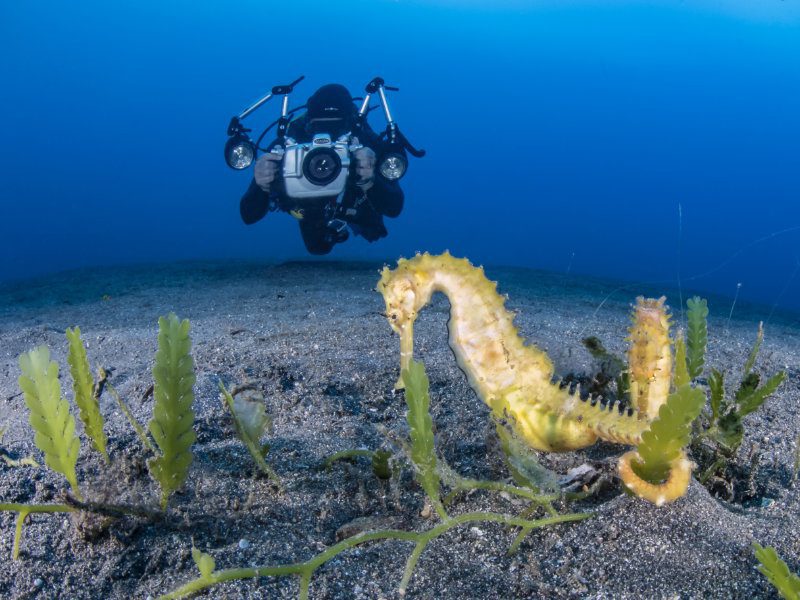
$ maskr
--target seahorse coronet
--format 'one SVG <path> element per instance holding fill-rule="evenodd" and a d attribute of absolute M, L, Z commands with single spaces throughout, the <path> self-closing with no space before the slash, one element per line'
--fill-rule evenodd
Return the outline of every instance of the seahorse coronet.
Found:
<path fill-rule="evenodd" d="M 553 364 L 545 352 L 523 339 L 513 322 L 516 314 L 505 307 L 507 296 L 497 292 L 497 283 L 488 279 L 482 267 L 475 267 L 465 258 L 456 258 L 446 252 L 440 255 L 418 254 L 409 259 L 400 259 L 394 269 L 383 268 L 377 287 L 386 302 L 386 315 L 392 329 L 400 335 L 401 371 L 407 368 L 413 355 L 413 325 L 420 311 L 437 291 L 444 293 L 450 301 L 449 342 L 458 364 L 478 396 L 497 414 L 508 414 L 514 430 L 532 447 L 544 451 L 569 451 L 589 446 L 599 439 L 636 446 L 668 396 L 672 369 L 668 314 L 664 297 L 653 299 L 638 297 L 632 311 L 633 322 L 629 330 L 630 345 L 628 356 L 632 406 L 626 408 L 617 403 L 605 402 L 596 396 L 581 397 L 580 385 L 563 387 L 561 382 L 555 381 Z M 630 490 L 642 489 L 647 499 L 657 503 L 662 494 L 669 499 L 682 484 L 684 493 L 689 479 L 683 476 L 683 463 L 675 463 L 675 474 L 670 473 L 669 489 L 652 491 L 634 478 L 629 458 L 619 464 L 625 468 Z"/>

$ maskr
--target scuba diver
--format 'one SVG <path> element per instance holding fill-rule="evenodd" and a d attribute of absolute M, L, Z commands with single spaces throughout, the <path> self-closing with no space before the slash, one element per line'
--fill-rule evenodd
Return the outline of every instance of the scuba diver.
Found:
<path fill-rule="evenodd" d="M 270 93 L 230 122 L 225 153 L 227 164 L 235 169 L 245 169 L 255 162 L 254 176 L 240 203 L 241 219 L 248 225 L 258 222 L 269 212 L 278 210 L 289 213 L 298 220 L 302 238 L 309 253 L 320 256 L 329 253 L 336 244 L 348 240 L 351 231 L 372 243 L 388 235 L 383 217 L 396 218 L 403 210 L 404 196 L 398 182 L 407 169 L 406 149 L 415 156 L 424 156 L 424 151 L 413 148 L 394 123 L 386 101 L 385 90 L 389 89 L 381 78 L 374 78 L 366 88 L 367 93 L 359 111 L 348 89 L 338 84 L 324 85 L 311 95 L 305 106 L 288 111 L 288 95 L 302 78 L 289 85 L 274 87 Z M 239 121 L 277 93 L 284 96 L 281 118 L 266 129 L 254 144 Z M 370 95 L 379 93 L 388 125 L 385 133 L 378 136 L 367 123 Z M 273 125 L 278 125 L 276 140 L 265 148 L 258 147 L 265 134 Z M 306 111 L 295 119 L 290 117 L 302 108 Z M 255 160 L 256 149 L 265 151 Z"/>
<path fill-rule="evenodd" d="M 354 168 L 346 185 L 341 203 L 344 210 L 340 215 L 328 219 L 324 209 L 326 203 L 316 198 L 289 198 L 282 188 L 280 178 L 282 155 L 272 152 L 261 155 L 255 163 L 253 180 L 240 202 L 240 213 L 245 224 L 253 224 L 265 216 L 271 205 L 296 217 L 305 246 L 311 254 L 320 255 L 329 253 L 335 244 L 349 239 L 348 225 L 370 243 L 388 235 L 382 217 L 397 217 L 403 209 L 404 196 L 398 182 L 375 177 L 376 150 L 380 149 L 379 137 L 366 126 L 357 138 L 353 137 L 351 145 L 357 147 L 349 156 Z M 347 89 L 343 85 L 329 84 L 320 88 L 308 100 L 305 113 L 290 123 L 287 136 L 300 143 L 311 142 L 314 135 L 329 134 L 334 140 L 352 131 L 357 110 Z M 335 195 L 328 200 L 336 201 Z"/>

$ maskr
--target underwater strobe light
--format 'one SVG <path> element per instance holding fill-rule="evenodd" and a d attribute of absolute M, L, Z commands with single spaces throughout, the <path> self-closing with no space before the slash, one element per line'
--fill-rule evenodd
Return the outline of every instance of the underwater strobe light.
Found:
<path fill-rule="evenodd" d="M 247 134 L 252 130 L 242 126 L 242 120 L 252 113 L 276 95 L 282 95 L 283 99 L 281 115 L 280 119 L 274 123 L 278 125 L 279 139 L 284 136 L 290 120 L 288 109 L 288 97 L 294 87 L 305 78 L 302 76 L 290 84 L 274 86 L 272 90 L 238 115 L 231 118 L 227 130 L 228 139 L 224 148 L 224 157 L 227 165 L 231 168 L 237 170 L 242 170 L 251 166 L 255 159 L 257 146 L 264 134 L 254 143 Z M 264 132 L 269 131 L 270 126 Z"/>
<path fill-rule="evenodd" d="M 390 152 L 381 159 L 379 166 L 379 172 L 387 181 L 397 181 L 405 175 L 408 166 L 408 162 L 405 156 L 399 152 Z"/>
<path fill-rule="evenodd" d="M 386 128 L 381 137 L 386 143 L 384 147 L 385 151 L 380 157 L 378 163 L 378 172 L 383 179 L 392 182 L 401 179 L 406 173 L 408 166 L 407 152 L 413 156 L 419 158 L 425 155 L 425 151 L 414 148 L 400 130 L 392 115 L 386 95 L 386 91 L 398 91 L 398 88 L 386 85 L 382 77 L 374 77 L 365 88 L 366 94 L 361 105 L 356 122 L 356 133 L 360 132 L 365 128 L 369 107 L 370 99 L 373 94 L 378 94 L 387 124 Z"/>
<path fill-rule="evenodd" d="M 226 163 L 231 168 L 237 170 L 242 170 L 247 168 L 252 164 L 255 157 L 255 147 L 251 140 L 243 133 L 239 132 L 227 140 L 224 151 Z"/>

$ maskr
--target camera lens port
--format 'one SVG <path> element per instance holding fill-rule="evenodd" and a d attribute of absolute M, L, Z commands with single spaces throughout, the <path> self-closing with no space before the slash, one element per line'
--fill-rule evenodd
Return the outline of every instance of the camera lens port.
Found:
<path fill-rule="evenodd" d="M 303 174 L 308 181 L 313 184 L 319 186 L 325 186 L 333 182 L 339 175 L 342 169 L 342 163 L 338 154 L 331 147 L 320 147 L 312 149 L 308 152 L 303 161 Z"/>

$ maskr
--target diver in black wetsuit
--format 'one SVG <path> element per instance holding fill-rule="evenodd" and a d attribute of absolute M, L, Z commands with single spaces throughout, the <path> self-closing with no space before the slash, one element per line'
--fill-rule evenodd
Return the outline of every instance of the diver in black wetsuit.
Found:
<path fill-rule="evenodd" d="M 363 146 L 352 152 L 351 172 L 340 203 L 341 208 L 332 219 L 327 209 L 337 198 L 292 198 L 286 195 L 281 176 L 282 154 L 267 153 L 260 156 L 255 165 L 254 178 L 240 202 L 240 213 L 245 224 L 252 224 L 263 218 L 269 210 L 280 210 L 290 213 L 298 219 L 302 238 L 310 254 L 321 255 L 329 253 L 335 244 L 346 240 L 349 236 L 348 227 L 368 241 L 373 242 L 387 235 L 383 217 L 397 217 L 403 209 L 404 195 L 397 182 L 375 176 L 375 156 L 380 153 L 382 141 L 366 123 L 353 142 Z M 334 139 L 352 131 L 358 113 L 348 89 L 338 84 L 329 84 L 320 88 L 309 98 L 305 113 L 290 123 L 287 136 L 301 143 L 309 142 L 315 134 L 326 133 Z"/>

